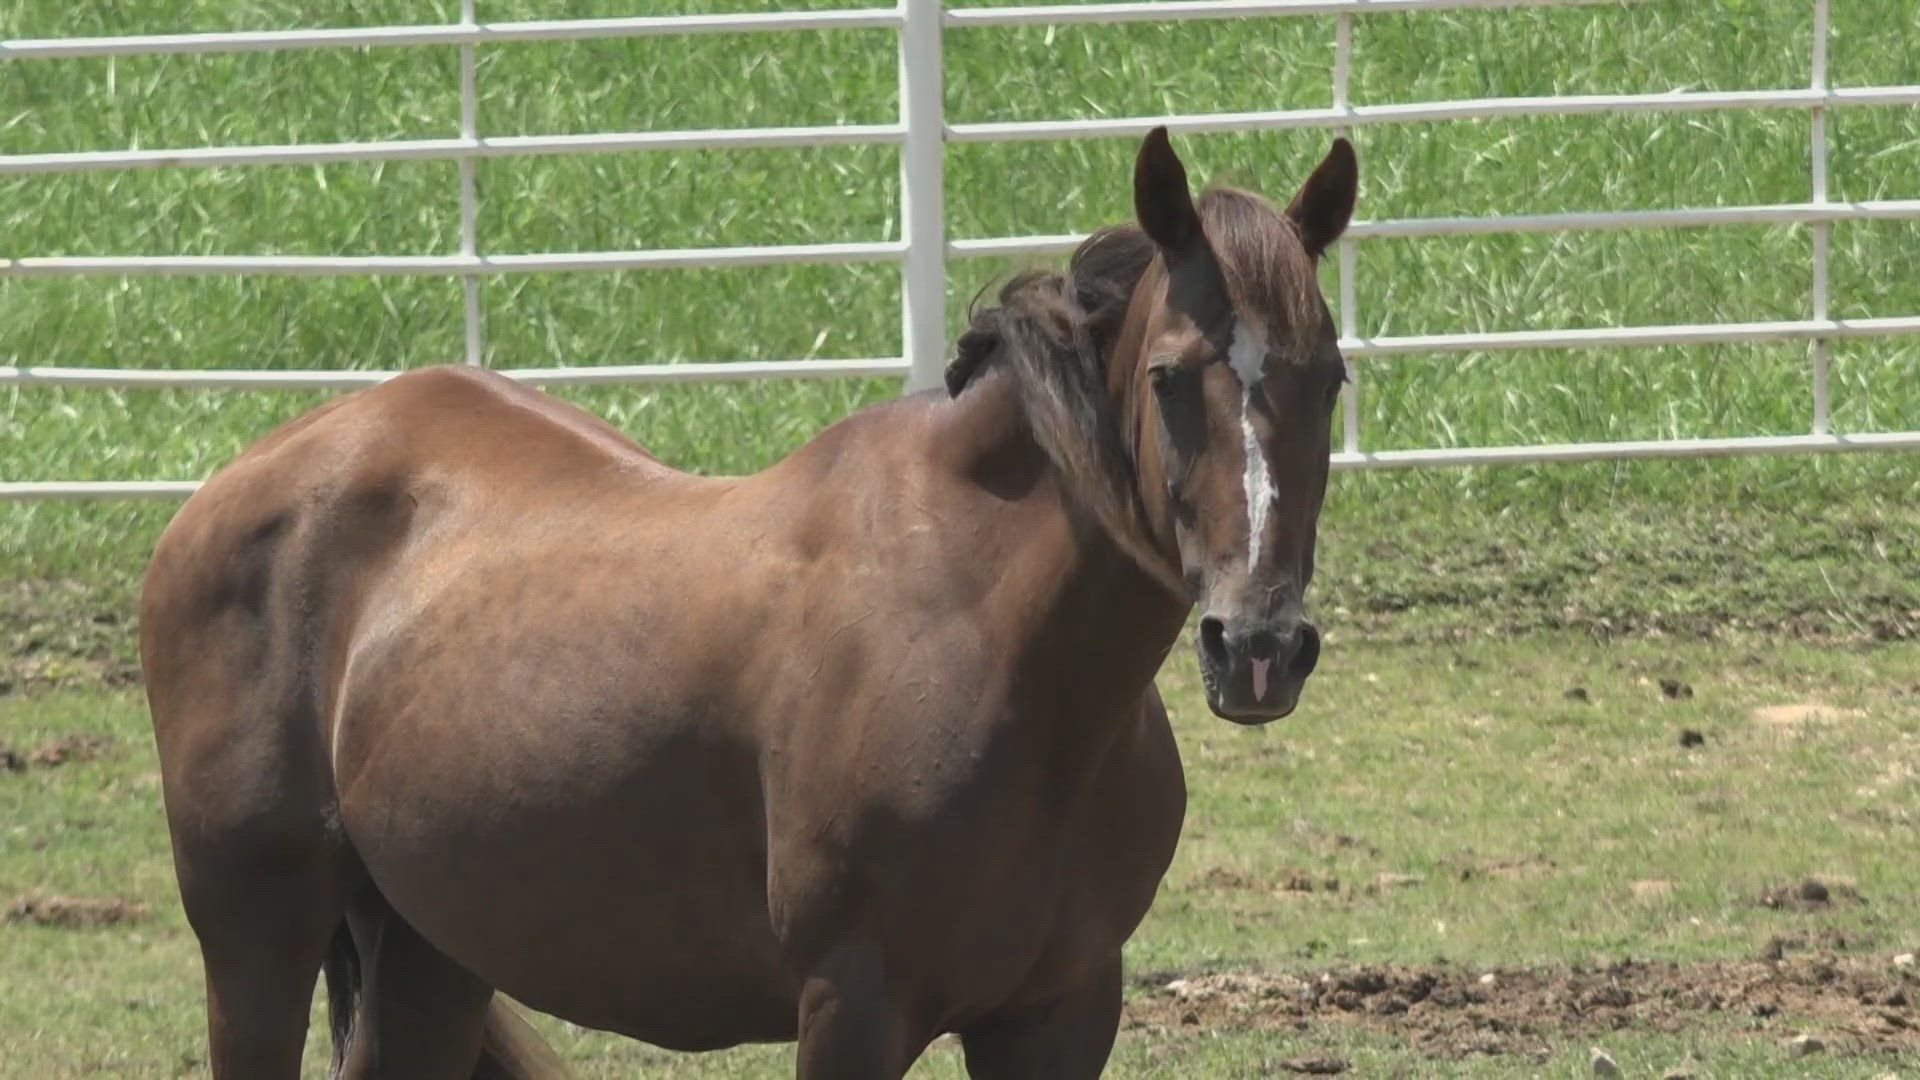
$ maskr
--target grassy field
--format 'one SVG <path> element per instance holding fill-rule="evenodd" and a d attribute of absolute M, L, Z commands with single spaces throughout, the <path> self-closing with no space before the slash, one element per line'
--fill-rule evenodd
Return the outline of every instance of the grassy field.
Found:
<path fill-rule="evenodd" d="M 1134 979 L 1114 1076 L 1267 1076 L 1295 1057 L 1339 1057 L 1361 1075 L 1589 1075 L 1588 1046 L 1605 1046 L 1631 1076 L 1697 1060 L 1702 1076 L 1871 1076 L 1902 1069 L 1868 1002 L 1902 987 L 1886 958 L 1920 945 L 1920 644 L 1920 455 L 1620 463 L 1340 476 L 1329 495 L 1315 599 L 1330 649 L 1301 715 L 1268 732 L 1239 732 L 1207 717 L 1184 654 L 1166 678 L 1196 796 L 1181 856 L 1129 957 Z M 130 663 L 131 595 L 170 504 L 0 504 L 0 740 L 26 767 L 0 771 L 0 901 L 79 894 L 147 905 L 127 922 L 83 928 L 0 922 L 0 1078 L 202 1075 L 198 967 L 172 891 L 150 749 Z M 1371 334 L 1791 318 L 1808 314 L 1811 238 L 1801 227 L 1747 227 L 1361 243 L 1357 320 Z M 1364 218 L 1798 202 L 1809 197 L 1807 117 L 1788 110 L 1458 123 L 1360 130 Z M 460 355 L 460 286 L 449 279 L 0 278 L 0 365 L 399 369 Z M 458 129 L 455 49 L 0 63 L 0 153 L 443 136 Z M 1368 448 L 1804 432 L 1810 411 L 1804 346 L 1733 346 L 1419 356 L 1355 363 Z M 1367 16 L 1355 21 L 1354 101 L 1804 86 L 1811 48 L 1810 1 L 1662 2 L 1566 9 Z M 419 253 L 457 251 L 456 169 L 447 163 L 0 177 L 0 254 Z M 846 149 L 491 160 L 480 165 L 482 250 L 501 252 L 854 240 L 898 235 L 896 152 Z M 880 121 L 894 116 L 894 51 L 885 31 L 493 46 L 480 49 L 481 129 L 492 135 Z M 898 351 L 898 271 L 882 266 L 499 277 L 484 282 L 489 363 L 500 366 L 890 355 Z M 1325 106 L 1329 102 L 1331 19 L 950 32 L 947 105 L 957 121 Z M 295 393 L 137 392 L 10 387 L 0 397 L 0 479 L 198 478 L 321 396 Z M 896 384 L 872 381 L 569 392 L 672 462 L 705 473 L 756 470 Z M 1082 231 L 1128 214 L 1129 139 L 950 148 L 950 232 L 965 237 Z M 458 3 L 390 0 L 0 0 L 0 37 L 426 22 L 457 17 Z M 1920 314 L 1920 228 L 1911 222 L 1835 226 L 1832 312 L 1841 317 Z M 1920 338 L 1834 345 L 1835 430 L 1886 430 L 1920 424 Z M 1915 198 L 1920 146 L 1910 109 L 1856 108 L 1832 116 L 1833 198 Z M 1905 0 L 1833 4 L 1832 75 L 1837 85 L 1920 83 L 1920 18 Z M 1192 171 L 1286 195 L 1324 149 L 1324 132 L 1181 138 Z M 584 1075 L 784 1076 L 790 1052 L 758 1048 L 693 1060 L 550 1025 Z M 479 0 L 482 20 L 755 9 L 755 0 Z M 1391 972 L 1356 1008 L 1302 1004 L 1294 978 L 1359 971 Z M 977 288 L 1016 265 L 992 260 L 954 265 L 950 326 Z M 1762 895 L 1812 876 L 1831 885 L 1828 904 L 1763 905 Z M 1806 1029 L 1828 1038 L 1831 1053 L 1790 1059 L 1778 1041 Z M 1387 999 L 1427 975 L 1443 990 L 1402 1014 Z M 958 1055 L 940 1048 L 915 1076 L 959 1076 Z M 83 757 L 52 768 L 25 760 L 52 744 Z M 1786 958 L 1777 971 L 1753 959 L 1776 937 Z M 1666 972 L 1619 968 L 1626 958 L 1678 965 Z"/>
<path fill-rule="evenodd" d="M 1920 945 L 1920 820 L 1914 799 L 1920 762 L 1920 645 L 1832 648 L 1644 642 L 1601 648 L 1585 637 L 1537 635 L 1444 649 L 1334 638 L 1301 714 L 1265 730 L 1238 729 L 1207 716 L 1186 651 L 1164 676 L 1194 794 L 1182 848 L 1151 915 L 1129 948 L 1130 1016 L 1112 1075 L 1258 1077 L 1293 1057 L 1342 1057 L 1361 1074 L 1586 1075 L 1588 1045 L 1601 1045 L 1642 1076 L 1696 1057 L 1712 1076 L 1863 1076 L 1900 1063 L 1889 1047 L 1920 1048 L 1915 1032 L 1884 1031 L 1853 991 L 1920 993 L 1920 974 L 1901 980 L 1887 958 Z M 9 1033 L 1 1077 L 172 1076 L 191 1071 L 202 1051 L 197 957 L 174 896 L 145 713 L 135 694 L 45 693 L 0 700 L 0 742 L 23 756 L 65 738 L 98 756 L 0 776 L 0 896 L 106 896 L 146 905 L 148 916 L 97 928 L 0 925 L 0 1032 Z M 1787 970 L 1825 960 L 1844 969 L 1831 997 L 1755 1014 L 1774 986 L 1742 998 L 1739 971 L 1715 972 L 1707 982 L 1729 1001 L 1719 1012 L 1663 999 L 1644 972 L 1612 976 L 1633 998 L 1571 1007 L 1541 990 L 1474 1006 L 1513 1026 L 1487 1029 L 1436 1003 L 1392 1017 L 1328 1008 L 1306 1017 L 1218 975 L 1263 976 L 1291 990 L 1290 975 L 1413 967 L 1474 985 L 1488 971 L 1499 986 L 1603 972 L 1624 959 L 1700 972 L 1707 962 L 1751 961 L 1778 938 Z M 786 1076 L 790 1050 L 762 1047 L 691 1059 L 555 1024 L 549 1028 L 585 1076 Z M 1828 904 L 1769 906 L 1763 898 L 1813 876 L 1832 889 Z M 1811 1062 L 1786 1056 L 1779 1041 L 1808 1030 L 1828 1040 L 1833 1051 Z M 959 1076 L 957 1055 L 941 1051 L 915 1077 Z M 1167 991 L 1176 979 L 1223 988 L 1219 997 Z M 1681 731 L 1698 731 L 1704 745 L 1682 747 Z"/>

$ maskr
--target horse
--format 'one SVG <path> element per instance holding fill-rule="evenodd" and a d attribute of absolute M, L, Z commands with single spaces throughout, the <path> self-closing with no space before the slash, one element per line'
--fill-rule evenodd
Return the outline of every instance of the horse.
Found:
<path fill-rule="evenodd" d="M 144 581 L 139 642 L 179 890 L 203 959 L 211 1069 L 216 1080 L 296 1078 L 317 974 L 328 987 L 336 1077 L 530 1080 L 564 1074 L 558 1057 L 509 1002 L 678 1051 L 793 1040 L 801 1080 L 899 1078 L 938 1036 L 957 1033 L 970 1077 L 1075 1080 L 1103 1072 L 1122 1012 L 1122 948 L 1148 910 L 1182 829 L 1187 786 L 1155 675 L 1199 608 L 1195 645 L 1210 710 L 1245 725 L 1287 716 L 1321 652 L 1304 610 L 1344 363 L 1314 271 L 1351 216 L 1358 179 L 1352 146 L 1338 139 L 1286 208 L 1231 186 L 1191 193 L 1185 167 L 1161 127 L 1141 142 L 1132 179 L 1136 221 L 1095 232 L 1060 271 L 1022 274 L 969 313 L 943 387 L 853 413 L 761 473 L 720 479 L 673 470 L 600 419 L 493 372 L 461 367 L 423 368 L 327 403 L 273 431 L 204 483 L 161 534 Z"/>

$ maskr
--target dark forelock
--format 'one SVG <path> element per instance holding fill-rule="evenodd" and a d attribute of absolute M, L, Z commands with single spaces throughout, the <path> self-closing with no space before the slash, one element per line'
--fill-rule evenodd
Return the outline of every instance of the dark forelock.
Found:
<path fill-rule="evenodd" d="M 1275 335 L 1274 342 L 1287 356 L 1302 359 L 1309 355 L 1322 312 L 1315 265 L 1292 222 L 1270 201 L 1254 193 L 1228 187 L 1210 187 L 1197 203 L 1203 227 L 1236 310 L 1267 321 L 1267 328 Z"/>

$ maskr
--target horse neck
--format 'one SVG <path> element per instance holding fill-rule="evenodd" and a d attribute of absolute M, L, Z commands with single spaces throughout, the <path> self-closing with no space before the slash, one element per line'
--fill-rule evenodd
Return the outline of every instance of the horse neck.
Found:
<path fill-rule="evenodd" d="M 1033 677 L 1021 680 L 1044 694 L 1059 694 L 1074 714 L 1110 716 L 1143 693 L 1177 638 L 1191 603 L 1183 594 L 1175 594 L 1093 515 L 1080 505 L 1069 478 L 1048 459 L 1026 421 L 1018 380 L 1007 372 L 993 372 L 961 399 L 943 427 L 938 454 L 947 468 L 1009 491 L 1019 489 L 1018 539 L 1004 554 L 1002 576 L 1018 603 L 1007 615 L 1019 626 L 1009 636 L 1023 652 L 1022 665 Z"/>
<path fill-rule="evenodd" d="M 1125 708 L 1144 693 L 1177 640 L 1192 604 L 1181 584 L 1180 560 L 1167 504 L 1159 443 L 1150 425 L 1158 422 L 1146 384 L 1143 342 L 1147 316 L 1165 291 L 1157 259 L 1136 289 L 1127 314 L 1105 357 L 1109 402 L 1131 452 L 1139 522 L 1147 531 L 1124 539 L 1076 514 L 1064 481 L 1055 493 L 1056 511 L 1077 537 L 1054 591 L 1037 609 L 1047 611 L 1038 641 L 1035 658 L 1038 669 L 1105 676 L 1095 696 L 1104 691 L 1117 695 L 1107 708 Z M 1143 565 L 1144 560 L 1158 563 L 1155 570 Z"/>
<path fill-rule="evenodd" d="M 1166 280 L 1162 262 L 1156 257 L 1136 285 L 1126 313 L 1104 356 L 1108 401 L 1129 449 L 1137 512 L 1131 516 L 1145 531 L 1123 539 L 1105 530 L 1083 537 L 1074 569 L 1063 580 L 1058 605 L 1077 625 L 1090 627 L 1100 643 L 1087 642 L 1088 648 L 1123 668 L 1131 663 L 1145 672 L 1137 678 L 1143 691 L 1175 642 L 1192 604 L 1182 583 L 1181 565 L 1166 494 L 1164 466 L 1155 429 L 1159 420 L 1147 386 L 1145 332 L 1153 309 L 1164 300 Z"/>
<path fill-rule="evenodd" d="M 1028 669 L 1048 680 L 1063 695 L 1060 704 L 1098 725 L 1108 723 L 1116 710 L 1123 710 L 1144 693 L 1176 642 L 1191 605 L 1184 597 L 1176 597 L 1105 534 L 1082 526 L 1072 552 L 1066 554 L 1055 585 L 1033 605 L 1039 622 L 1029 640 Z M 1063 504 L 1061 514 L 1072 513 Z"/>

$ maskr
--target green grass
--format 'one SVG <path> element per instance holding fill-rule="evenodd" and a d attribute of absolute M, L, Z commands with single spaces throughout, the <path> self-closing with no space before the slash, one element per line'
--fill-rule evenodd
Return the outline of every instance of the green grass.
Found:
<path fill-rule="evenodd" d="M 1163 678 L 1190 777 L 1191 805 L 1182 847 L 1153 910 L 1127 951 L 1135 997 L 1176 974 L 1314 971 L 1345 963 L 1436 962 L 1491 967 L 1750 957 L 1773 935 L 1841 933 L 1852 954 L 1881 958 L 1920 944 L 1920 866 L 1912 858 L 1920 786 L 1920 645 L 1833 648 L 1646 642 L 1601 648 L 1581 637 L 1536 635 L 1443 648 L 1333 639 L 1301 713 L 1268 729 L 1240 730 L 1206 715 L 1188 653 L 1181 650 Z M 0 902 L 22 894 L 114 896 L 150 904 L 151 921 L 94 931 L 0 925 L 0 1030 L 11 1034 L 0 1077 L 170 1076 L 202 1054 L 198 960 L 176 901 L 144 708 L 133 693 L 51 693 L 0 698 L 0 742 L 23 751 L 61 734 L 98 733 L 112 740 L 103 760 L 0 775 Z M 1296 1030 L 1126 1030 L 1111 1076 L 1266 1076 L 1261 1063 L 1302 1055 L 1349 1057 L 1365 1075 L 1420 1074 L 1440 1066 L 1406 1043 L 1333 1023 Z M 1668 1067 L 1690 1051 L 1722 1075 L 1870 1075 L 1873 1059 L 1839 1058 L 1813 1073 L 1781 1058 L 1777 1039 L 1800 1030 L 1791 1014 L 1756 1032 L 1704 1013 L 1683 1038 L 1639 1029 L 1593 1036 L 1629 1065 Z M 759 1047 L 692 1059 L 552 1023 L 547 1028 L 588 1078 L 658 1070 L 691 1077 L 787 1075 L 791 1050 Z M 1757 904 L 1763 890 L 1811 875 L 1852 884 L 1867 901 L 1805 914 Z M 1566 1039 L 1538 1075 L 1584 1075 L 1587 1039 Z M 1508 1057 L 1444 1065 L 1462 1075 L 1509 1075 L 1531 1059 Z M 1287 893 L 1278 886 L 1292 871 L 1342 882 L 1334 892 Z M 957 1055 L 941 1051 L 914 1075 L 960 1076 Z M 1379 874 L 1417 875 L 1419 885 L 1368 891 Z M 1656 685 L 1662 677 L 1688 682 L 1695 696 L 1670 701 Z M 1634 882 L 1671 881 L 1670 892 L 1637 899 Z M 1681 749 L 1680 728 L 1703 732 L 1705 747 Z M 1821 705 L 1811 716 L 1769 707 Z M 1587 690 L 1587 703 L 1564 697 L 1573 685 Z"/>

